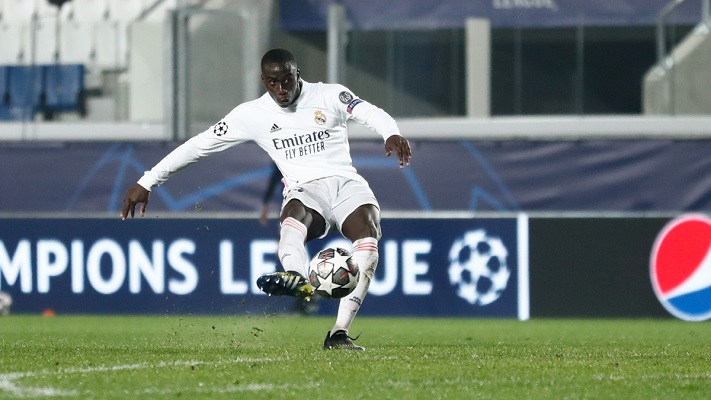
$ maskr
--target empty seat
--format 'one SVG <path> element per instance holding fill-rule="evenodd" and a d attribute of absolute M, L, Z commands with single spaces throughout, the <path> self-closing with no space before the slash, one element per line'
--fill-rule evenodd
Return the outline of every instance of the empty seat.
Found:
<path fill-rule="evenodd" d="M 83 118 L 86 114 L 86 105 L 84 85 L 84 80 L 85 70 L 84 65 L 78 64 L 72 65 L 47 65 L 43 67 L 44 71 L 44 96 L 43 111 L 47 119 L 52 119 L 57 112 L 78 112 Z"/>
<path fill-rule="evenodd" d="M 8 81 L 7 76 L 7 66 L 0 66 L 0 120 L 4 120 L 9 119 L 6 115 L 8 109 L 9 103 L 8 105 L 9 100 L 7 90 L 7 85 Z"/>
<path fill-rule="evenodd" d="M 8 91 L 8 67 L 6 66 L 0 65 L 0 106 L 5 105 L 9 102 L 7 89 Z"/>
<path fill-rule="evenodd" d="M 63 20 L 61 24 L 59 51 L 59 63 L 64 64 L 91 64 L 93 61 L 94 45 L 94 27 L 93 23 L 70 20 Z"/>
<path fill-rule="evenodd" d="M 36 13 L 39 18 L 50 17 L 56 17 L 57 15 L 58 7 L 52 4 L 50 4 L 48 0 L 39 0 L 36 5 Z"/>
<path fill-rule="evenodd" d="M 57 18 L 49 16 L 38 19 L 35 33 L 36 43 L 34 47 L 34 55 L 30 56 L 29 60 L 33 60 L 32 64 L 52 64 L 57 62 L 58 53 L 57 44 Z"/>
<path fill-rule="evenodd" d="M 107 21 L 96 26 L 95 62 L 99 68 L 112 70 L 124 67 L 127 63 L 124 51 L 121 47 L 121 43 L 122 39 L 120 35 L 123 33 L 120 29 L 120 22 L 116 21 Z"/>
<path fill-rule="evenodd" d="M 9 22 L 5 20 L 0 21 L 0 64 L 15 64 L 20 63 L 29 44 L 28 41 L 29 34 L 26 24 L 22 23 Z"/>
<path fill-rule="evenodd" d="M 95 48 L 96 62 L 100 68 L 113 69 L 125 69 L 128 64 L 128 57 L 129 53 L 128 42 L 128 26 L 140 16 L 149 1 L 139 0 L 107 0 L 108 20 L 96 28 L 96 44 Z M 151 0 L 151 4 L 155 1 Z"/>
<path fill-rule="evenodd" d="M 66 4 L 72 7 L 72 16 L 75 21 L 86 23 L 96 23 L 105 20 L 108 15 L 108 6 L 106 0 L 73 0 Z"/>
<path fill-rule="evenodd" d="M 36 4 L 34 0 L 0 0 L 2 3 L 2 15 L 4 20 L 20 23 L 25 23 L 29 24 L 33 15 L 36 11 Z"/>
<path fill-rule="evenodd" d="M 42 93 L 42 71 L 41 67 L 37 67 L 21 65 L 7 66 L 8 72 L 8 84 L 9 104 L 15 106 L 28 106 L 39 107 Z"/>
<path fill-rule="evenodd" d="M 144 0 L 108 0 L 108 5 L 109 19 L 113 21 L 120 21 L 124 23 L 129 23 L 134 21 L 143 11 L 145 8 Z"/>
<path fill-rule="evenodd" d="M 4 119 L 22 120 L 33 119 L 36 112 L 39 111 L 42 105 L 42 91 L 43 75 L 41 67 L 25 66 L 7 66 L 7 100 Z"/>

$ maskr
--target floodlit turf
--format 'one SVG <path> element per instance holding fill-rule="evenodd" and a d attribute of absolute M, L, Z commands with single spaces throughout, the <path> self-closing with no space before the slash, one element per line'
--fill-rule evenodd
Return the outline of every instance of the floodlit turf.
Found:
<path fill-rule="evenodd" d="M 711 325 L 707 323 L 686 323 L 674 320 L 536 320 L 521 322 L 509 320 L 453 319 L 358 318 L 351 334 L 364 333 L 357 342 L 368 349 L 364 352 L 321 350 L 322 340 L 333 319 L 295 316 L 225 317 L 170 317 L 14 316 L 0 318 L 0 398 L 148 399 L 441 399 L 707 399 L 711 394 Z"/>

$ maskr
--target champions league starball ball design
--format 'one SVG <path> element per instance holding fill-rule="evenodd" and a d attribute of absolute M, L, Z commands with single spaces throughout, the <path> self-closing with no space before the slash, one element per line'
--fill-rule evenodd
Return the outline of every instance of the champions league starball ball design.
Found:
<path fill-rule="evenodd" d="M 228 126 L 226 122 L 222 121 L 221 121 L 214 125 L 213 129 L 213 133 L 217 136 L 222 136 L 227 133 L 228 129 Z"/>
<path fill-rule="evenodd" d="M 314 293 L 327 298 L 341 298 L 346 296 L 352 292 L 357 285 L 360 275 L 359 269 L 352 257 L 352 254 L 346 250 L 341 248 L 327 248 L 317 253 L 309 263 L 309 274 L 308 278 L 310 283 L 314 289 Z"/>
<path fill-rule="evenodd" d="M 449 255 L 449 281 L 456 289 L 457 295 L 473 305 L 486 306 L 497 300 L 506 288 L 511 272 L 507 264 L 508 251 L 500 238 L 487 236 L 485 229 L 466 232 L 464 236 L 453 243 Z"/>

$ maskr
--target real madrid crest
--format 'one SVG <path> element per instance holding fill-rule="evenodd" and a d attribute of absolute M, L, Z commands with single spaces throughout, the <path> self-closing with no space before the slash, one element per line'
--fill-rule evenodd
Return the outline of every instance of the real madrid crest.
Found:
<path fill-rule="evenodd" d="M 323 125 L 325 124 L 327 120 L 325 115 L 324 115 L 322 111 L 318 110 L 314 112 L 314 118 L 315 122 L 319 125 Z"/>

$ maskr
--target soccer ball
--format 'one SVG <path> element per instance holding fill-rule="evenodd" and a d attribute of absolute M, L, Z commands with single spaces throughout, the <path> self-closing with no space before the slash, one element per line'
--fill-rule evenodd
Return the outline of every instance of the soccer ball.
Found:
<path fill-rule="evenodd" d="M 468 232 L 454 243 L 450 250 L 449 259 L 450 265 L 448 270 L 450 283 L 457 288 L 457 295 L 471 304 L 484 306 L 492 303 L 498 299 L 506 288 L 511 272 L 507 265 L 508 252 L 501 239 L 488 236 L 483 229 Z"/>
<path fill-rule="evenodd" d="M 358 267 L 352 257 L 351 253 L 344 249 L 340 248 L 326 248 L 315 255 L 309 263 L 309 282 L 313 287 L 315 293 L 327 298 L 341 298 L 346 296 L 354 290 L 358 283 L 360 272 Z"/>
<path fill-rule="evenodd" d="M 6 292 L 0 292 L 0 315 L 2 316 L 6 316 L 10 314 L 12 303 L 13 302 L 12 298 L 10 294 Z"/>

